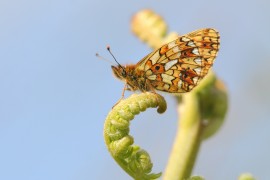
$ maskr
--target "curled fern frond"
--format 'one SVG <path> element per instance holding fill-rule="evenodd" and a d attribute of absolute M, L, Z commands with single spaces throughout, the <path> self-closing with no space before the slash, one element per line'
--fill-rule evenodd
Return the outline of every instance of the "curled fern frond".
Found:
<path fill-rule="evenodd" d="M 167 33 L 167 26 L 162 17 L 158 15 L 151 10 L 147 9 L 144 10 L 140 11 L 134 15 L 131 21 L 131 31 L 143 41 L 145 42 L 153 48 L 156 48 L 157 45 L 160 46 L 163 38 Z"/>
<path fill-rule="evenodd" d="M 148 108 L 158 108 L 157 111 L 159 114 L 165 112 L 167 107 L 166 102 L 163 97 L 157 94 L 153 93 L 143 93 L 141 94 L 133 94 L 128 98 L 118 103 L 111 111 L 108 115 L 105 122 L 104 127 L 104 136 L 105 142 L 110 153 L 117 163 L 131 176 L 135 179 L 146 180 L 151 179 L 155 179 L 161 176 L 161 173 L 155 174 L 151 172 L 153 165 L 150 158 L 149 154 L 138 146 L 137 145 L 133 145 L 134 141 L 133 137 L 129 135 L 129 130 L 130 121 L 134 119 L 135 115 L 139 114 L 139 113 L 144 111 Z"/>
<path fill-rule="evenodd" d="M 166 23 L 162 17 L 153 11 L 149 9 L 144 9 L 135 14 L 131 20 L 131 30 L 140 40 L 144 42 L 149 46 L 155 49 L 166 43 L 167 43 L 175 39 L 179 36 L 178 33 L 172 32 L 171 31 L 168 35 L 167 32 L 168 27 Z"/>
<path fill-rule="evenodd" d="M 238 180 L 256 180 L 254 176 L 252 174 L 248 173 L 243 173 L 245 174 L 241 174 L 238 178 Z"/>

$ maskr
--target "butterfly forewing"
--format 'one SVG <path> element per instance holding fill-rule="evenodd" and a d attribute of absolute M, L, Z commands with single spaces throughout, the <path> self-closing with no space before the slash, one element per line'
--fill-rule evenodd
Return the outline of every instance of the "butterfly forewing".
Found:
<path fill-rule="evenodd" d="M 158 49 L 148 55 L 144 58 L 138 63 L 136 68 L 140 70 L 145 72 L 145 76 L 148 80 L 153 88 L 158 90 L 167 92 L 172 93 L 178 93 L 187 92 L 193 89 L 199 82 L 208 72 L 211 67 L 219 49 L 219 34 L 216 30 L 209 28 L 205 29 L 201 29 L 179 37 L 175 40 L 164 45 Z"/>

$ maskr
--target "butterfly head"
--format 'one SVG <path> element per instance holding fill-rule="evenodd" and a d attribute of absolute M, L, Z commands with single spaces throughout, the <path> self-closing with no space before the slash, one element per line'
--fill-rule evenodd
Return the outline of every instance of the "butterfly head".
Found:
<path fill-rule="evenodd" d="M 124 67 L 120 65 L 116 66 L 111 66 L 113 73 L 118 79 L 122 80 L 126 79 L 127 75 L 126 69 Z"/>

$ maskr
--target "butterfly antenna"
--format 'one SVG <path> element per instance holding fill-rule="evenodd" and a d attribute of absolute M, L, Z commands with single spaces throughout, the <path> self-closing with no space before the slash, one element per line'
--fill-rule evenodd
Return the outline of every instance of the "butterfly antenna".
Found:
<path fill-rule="evenodd" d="M 112 53 L 110 49 L 110 46 L 107 46 L 107 49 L 114 59 L 117 64 L 125 71 L 125 67 L 124 69 L 123 66 L 117 61 L 115 57 Z"/>
<path fill-rule="evenodd" d="M 110 64 L 114 64 L 114 63 L 107 59 L 101 56 L 97 53 L 96 54 L 95 53 L 96 57 L 100 58 L 100 59 L 110 63 Z"/>

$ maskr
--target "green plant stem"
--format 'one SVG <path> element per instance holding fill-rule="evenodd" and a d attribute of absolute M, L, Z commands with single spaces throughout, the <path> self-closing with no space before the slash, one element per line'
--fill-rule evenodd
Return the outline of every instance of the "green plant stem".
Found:
<path fill-rule="evenodd" d="M 166 168 L 164 176 L 164 180 L 181 180 L 189 178 L 191 174 L 201 142 L 201 136 L 200 136 L 202 129 L 199 113 L 199 106 L 198 99 L 195 93 L 189 93 L 181 97 L 183 102 L 182 102 L 178 110 L 181 115 L 181 122 L 179 119 L 179 123 L 175 141 L 173 147 L 169 160 L 168 164 Z"/>

